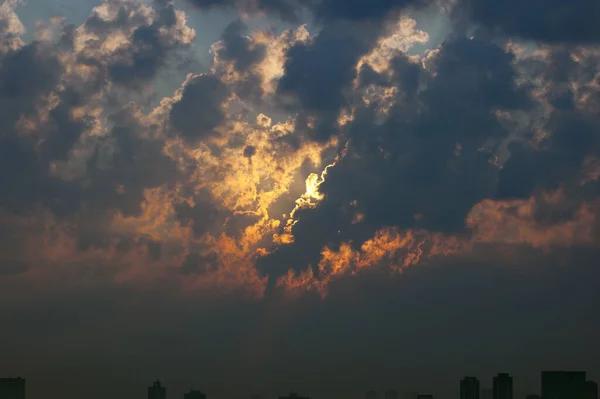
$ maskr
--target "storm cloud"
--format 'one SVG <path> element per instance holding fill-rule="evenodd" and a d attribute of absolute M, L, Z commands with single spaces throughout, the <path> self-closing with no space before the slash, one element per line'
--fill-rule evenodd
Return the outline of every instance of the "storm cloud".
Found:
<path fill-rule="evenodd" d="M 317 353 L 331 357 L 318 369 L 331 376 L 342 361 L 378 362 L 390 346 L 398 350 L 413 339 L 456 359 L 467 353 L 455 348 L 452 336 L 464 347 L 480 339 L 482 348 L 521 334 L 538 343 L 535 331 L 546 328 L 556 313 L 536 306 L 542 297 L 589 332 L 598 326 L 584 317 L 597 296 L 591 285 L 599 275 L 593 266 L 600 242 L 600 81 L 597 19 L 600 5 L 587 0 L 519 3 L 482 0 L 430 1 L 193 0 L 190 15 L 168 1 L 145 2 L 110 0 L 96 6 L 78 26 L 58 17 L 38 23 L 32 40 L 18 17 L 22 4 L 13 0 L 0 5 L 0 306 L 12 324 L 0 337 L 23 343 L 42 340 L 30 323 L 44 319 L 55 351 L 91 353 L 114 347 L 147 371 L 152 368 L 138 353 L 150 353 L 154 342 L 168 342 L 175 353 L 162 358 L 203 365 L 223 397 L 240 394 L 223 388 L 229 364 L 243 387 L 258 390 L 253 380 L 298 371 L 277 356 L 308 371 Z M 227 20 L 213 34 L 215 44 L 198 43 L 191 21 L 197 13 L 220 9 Z M 435 44 L 418 18 L 435 14 L 449 22 L 447 36 Z M 492 312 L 515 312 L 515 334 L 492 329 Z M 345 350 L 363 338 L 374 341 L 373 352 Z M 393 383 L 394 375 L 376 370 L 367 375 L 383 384 Z M 405 346 L 407 374 L 421 354 Z M 181 61 L 204 53 L 205 68 Z M 189 348 L 209 355 L 201 362 L 185 353 Z M 515 311 L 519 306 L 541 313 L 537 319 Z M 424 342 L 422 331 L 435 331 L 436 342 Z M 480 308 L 462 292 L 470 292 L 485 304 Z M 330 389 L 305 376 L 319 393 Z M 547 352 L 540 342 L 533 364 Z M 559 300 L 568 289 L 576 292 L 563 303 Z M 480 326 L 488 334 L 483 339 L 474 334 Z M 170 325 L 186 332 L 174 338 Z M 554 326 L 556 334 L 577 335 Z M 360 368 L 350 368 L 349 375 L 361 376 Z M 169 77 L 180 72 L 175 85 Z"/>

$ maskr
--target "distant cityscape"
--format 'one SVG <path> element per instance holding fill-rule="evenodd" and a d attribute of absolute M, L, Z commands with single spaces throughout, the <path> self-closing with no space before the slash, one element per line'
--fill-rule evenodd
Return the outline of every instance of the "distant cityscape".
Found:
<path fill-rule="evenodd" d="M 587 379 L 586 371 L 541 371 L 541 394 L 530 394 L 524 399 L 598 399 L 598 384 Z M 498 373 L 492 380 L 492 388 L 482 388 L 480 382 L 476 377 L 466 376 L 460 382 L 460 399 L 515 399 L 513 395 L 513 377 L 507 373 Z M 16 378 L 0 378 L 0 399 L 26 399 L 26 381 L 23 377 Z M 415 393 L 405 394 L 401 397 L 396 390 L 390 389 L 382 392 L 371 390 L 366 392 L 365 399 L 436 399 L 433 395 L 426 393 Z M 147 388 L 147 399 L 167 399 L 167 388 L 158 380 Z M 207 399 L 207 395 L 197 390 L 192 390 L 184 394 L 182 399 Z M 279 399 L 311 399 L 292 392 L 285 396 L 280 396 Z M 261 399 L 255 395 L 250 399 Z"/>

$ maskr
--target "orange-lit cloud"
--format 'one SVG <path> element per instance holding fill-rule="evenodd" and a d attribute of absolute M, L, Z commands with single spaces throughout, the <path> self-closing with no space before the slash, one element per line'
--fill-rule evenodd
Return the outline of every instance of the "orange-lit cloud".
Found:
<path fill-rule="evenodd" d="M 351 243 L 342 243 L 337 251 L 327 247 L 323 248 L 318 266 L 318 275 L 314 275 L 313 269 L 309 267 L 306 271 L 296 275 L 291 271 L 278 281 L 278 285 L 295 292 L 300 289 L 305 290 L 316 290 L 322 295 L 326 295 L 328 284 L 340 278 L 358 275 L 363 270 L 375 267 L 381 267 L 389 269 L 391 273 L 400 273 L 407 268 L 440 256 L 452 255 L 469 250 L 471 244 L 467 241 L 455 236 L 451 236 L 425 231 L 402 230 L 391 228 L 378 230 L 375 236 L 362 244 L 359 249 L 354 249 Z"/>
<path fill-rule="evenodd" d="M 454 80 L 456 54 L 445 55 L 446 48 L 432 49 L 422 56 L 407 56 L 408 49 L 429 41 L 428 33 L 417 29 L 416 21 L 404 16 L 391 25 L 364 55 L 354 59 L 349 69 L 354 74 L 343 87 L 340 106 L 334 109 L 332 135 L 320 142 L 300 133 L 302 123 L 312 129 L 321 122 L 316 112 L 287 108 L 287 103 L 278 96 L 278 81 L 286 74 L 287 50 L 298 44 L 311 45 L 315 39 L 304 25 L 275 34 L 271 29 L 240 33 L 249 61 L 243 68 L 227 50 L 226 37 L 212 45 L 213 64 L 206 73 L 189 73 L 178 90 L 163 96 L 153 108 L 131 100 L 133 91 L 145 101 L 159 70 L 167 65 L 168 55 L 191 45 L 196 35 L 181 10 L 115 0 L 98 5 L 82 25 L 72 29 L 66 45 L 67 20 L 57 19 L 37 25 L 38 42 L 28 55 L 34 59 L 56 59 L 56 75 L 41 84 L 17 102 L 9 91 L 0 101 L 10 107 L 10 133 L 24 150 L 19 160 L 31 159 L 34 190 L 9 180 L 27 199 L 8 198 L 0 213 L 10 234 L 2 260 L 24 262 L 31 265 L 24 274 L 40 279 L 59 270 L 94 274 L 101 268 L 116 285 L 138 282 L 151 286 L 163 279 L 186 293 L 201 291 L 222 292 L 243 291 L 254 299 L 264 295 L 268 278 L 257 267 L 257 262 L 284 247 L 299 244 L 294 234 L 304 212 L 318 211 L 328 196 L 322 190 L 335 169 L 362 159 L 371 179 L 365 179 L 363 190 L 381 190 L 386 196 L 390 185 L 399 184 L 398 192 L 392 191 L 394 210 L 452 200 L 466 182 L 452 174 L 471 172 L 469 158 L 489 150 L 492 173 L 499 174 L 511 159 L 508 143 L 521 142 L 542 153 L 555 133 L 550 116 L 562 111 L 552 96 L 555 90 L 572 92 L 574 110 L 588 117 L 597 111 L 598 71 L 567 83 L 554 81 L 550 73 L 530 80 L 529 61 L 552 62 L 553 48 L 528 53 L 515 42 L 502 49 L 486 43 L 476 44 L 524 71 L 515 80 L 515 87 L 526 87 L 526 80 L 534 81 L 528 95 L 535 111 L 505 109 L 495 102 L 490 108 L 476 109 L 496 86 L 480 94 L 474 86 Z M 519 199 L 496 199 L 492 189 L 471 196 L 462 230 L 419 228 L 431 215 L 419 214 L 412 226 L 372 222 L 369 210 L 354 200 L 348 224 L 357 229 L 370 229 L 359 243 L 347 238 L 335 245 L 326 237 L 316 247 L 321 257 L 316 265 L 303 265 L 304 272 L 289 271 L 276 282 L 279 287 L 293 292 L 312 290 L 326 296 L 328 285 L 342 278 L 352 278 L 375 267 L 398 274 L 407 268 L 448 256 L 467 256 L 482 245 L 526 246 L 537 250 L 596 245 L 598 200 L 592 198 L 572 199 L 571 187 L 563 181 L 560 190 L 542 188 Z M 185 100 L 186 90 L 201 78 L 211 78 L 220 88 L 207 109 L 222 116 L 207 127 L 189 126 L 193 140 L 183 136 L 173 124 L 173 109 Z M 0 57 L 8 57 L 27 46 L 21 38 L 25 31 L 15 12 L 19 1 L 11 0 L 0 5 Z M 437 89 L 415 100 L 408 117 L 395 110 L 405 95 L 392 64 L 395 59 L 416 70 L 426 84 L 415 83 L 416 91 Z M 576 168 L 578 190 L 597 183 L 600 173 L 597 154 L 587 154 Z M 462 104 L 455 109 L 476 121 L 457 122 L 445 113 L 450 101 L 435 102 L 432 98 L 453 88 L 464 97 L 447 97 Z M 509 135 L 494 137 L 475 147 L 479 136 L 464 133 L 483 119 L 484 129 L 512 129 Z M 568 55 L 577 68 L 587 68 L 599 53 L 579 48 Z M 442 188 L 423 187 L 394 171 L 415 164 L 406 175 L 424 175 Z M 359 89 L 361 68 L 369 66 L 380 81 Z M 435 63 L 445 56 L 450 66 L 438 88 Z M 484 85 L 492 74 L 485 65 L 471 68 Z M 440 160 L 442 172 L 429 174 L 427 162 Z M 548 209 L 568 216 L 540 218 L 539 214 Z M 440 115 L 459 126 L 436 126 Z M 437 105 L 434 121 L 419 119 Z M 145 76 L 137 62 L 148 62 L 153 61 Z M 402 197 L 421 196 L 408 204 L 401 204 Z M 355 152 L 348 156 L 350 143 L 356 142 Z M 379 178 L 382 186 L 365 187 Z M 56 193 L 71 189 L 66 199 Z M 371 110 L 385 121 L 366 115 Z M 353 179 L 360 170 L 342 176 Z M 391 162 L 379 165 L 377 156 Z M 252 87 L 252 96 L 240 88 Z M 444 159 L 446 148 L 453 154 Z"/>
<path fill-rule="evenodd" d="M 296 205 L 290 213 L 282 234 L 275 235 L 275 242 L 281 244 L 288 244 L 294 241 L 292 232 L 293 226 L 297 223 L 296 214 L 300 209 L 310 209 L 316 207 L 320 201 L 324 198 L 324 194 L 320 193 L 319 188 L 324 182 L 327 176 L 328 170 L 336 165 L 339 160 L 346 155 L 346 151 L 344 150 L 335 158 L 333 162 L 324 167 L 320 175 L 312 173 L 307 177 L 305 183 L 306 191 L 295 201 Z"/>
<path fill-rule="evenodd" d="M 562 246 L 567 247 L 579 245 L 593 245 L 597 240 L 594 236 L 596 213 L 597 205 L 584 203 L 578 206 L 571 218 L 550 224 L 540 222 L 535 219 L 536 210 L 540 203 L 546 203 L 552 205 L 559 205 L 564 199 L 562 190 L 554 192 L 545 193 L 539 197 L 533 197 L 523 200 L 494 201 L 485 200 L 473 207 L 466 221 L 467 226 L 473 230 L 473 241 L 480 243 L 494 243 L 528 245 L 534 248 L 547 249 L 553 246 Z"/>
<path fill-rule="evenodd" d="M 406 16 L 402 16 L 395 23 L 388 33 L 381 37 L 376 45 L 370 53 L 361 58 L 357 66 L 357 71 L 366 63 L 378 73 L 385 73 L 389 72 L 390 63 L 393 58 L 404 53 L 412 47 L 420 43 L 427 43 L 429 40 L 429 36 L 426 32 L 416 29 L 417 24 L 415 20 Z M 414 59 L 418 60 L 419 56 Z"/>
<path fill-rule="evenodd" d="M 400 274 L 405 268 L 432 261 L 437 257 L 456 256 L 468 256 L 478 245 L 527 246 L 541 250 L 549 250 L 553 247 L 593 246 L 598 243 L 597 230 L 597 204 L 581 204 L 571 218 L 548 225 L 535 219 L 536 208 L 542 203 L 557 205 L 564 201 L 564 194 L 561 189 L 524 200 L 511 200 L 503 201 L 485 200 L 475 205 L 466 219 L 466 227 L 472 230 L 470 234 L 450 235 L 423 230 L 403 230 L 388 228 L 377 231 L 376 235 L 356 249 L 351 243 L 342 243 L 336 251 L 328 247 L 323 247 L 317 275 L 310 266 L 298 275 L 291 270 L 278 280 L 278 285 L 294 292 L 301 290 L 314 290 L 325 296 L 329 284 L 339 278 L 353 276 L 372 267 L 381 267 Z"/>

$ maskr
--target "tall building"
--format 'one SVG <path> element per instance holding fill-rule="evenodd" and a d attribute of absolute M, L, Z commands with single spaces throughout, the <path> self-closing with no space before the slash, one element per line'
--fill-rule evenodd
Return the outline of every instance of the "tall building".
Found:
<path fill-rule="evenodd" d="M 584 395 L 584 399 L 599 399 L 598 394 L 598 384 L 592 381 L 587 381 L 585 384 Z"/>
<path fill-rule="evenodd" d="M 166 399 L 166 388 L 162 386 L 159 380 L 156 380 L 151 387 L 148 387 L 148 399 Z"/>
<path fill-rule="evenodd" d="M 25 399 L 26 389 L 25 391 L 26 383 L 25 379 L 20 377 L 16 378 L 0 378 L 0 399 Z"/>
<path fill-rule="evenodd" d="M 480 389 L 480 384 L 477 378 L 473 377 L 466 377 L 461 380 L 460 387 L 460 399 L 479 399 Z"/>
<path fill-rule="evenodd" d="M 586 382 L 586 373 L 578 371 L 573 372 L 561 371 L 542 371 L 542 390 L 541 395 L 543 399 L 575 399 L 582 398 L 585 390 Z"/>
<path fill-rule="evenodd" d="M 199 391 L 195 390 L 190 390 L 190 392 L 184 394 L 184 399 L 206 399 L 206 395 L 203 393 Z"/>
<path fill-rule="evenodd" d="M 507 373 L 500 373 L 493 378 L 493 399 L 513 399 L 513 378 Z"/>
<path fill-rule="evenodd" d="M 385 392 L 385 396 L 384 394 L 385 399 L 398 399 L 399 397 L 398 392 L 395 390 L 388 390 L 386 391 Z"/>
<path fill-rule="evenodd" d="M 377 399 L 378 396 L 376 391 L 370 390 L 371 391 L 367 391 L 365 395 L 365 399 Z"/>

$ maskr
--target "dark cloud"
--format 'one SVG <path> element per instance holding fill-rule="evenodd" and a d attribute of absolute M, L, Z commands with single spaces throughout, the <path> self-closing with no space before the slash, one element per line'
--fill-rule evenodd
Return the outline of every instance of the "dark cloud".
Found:
<path fill-rule="evenodd" d="M 531 1 L 524 3 L 518 0 L 501 1 L 493 0 L 460 0 L 454 10 L 455 14 L 465 17 L 487 29 L 511 36 L 543 42 L 554 43 L 570 43 L 574 44 L 597 43 L 600 39 L 600 28 L 596 22 L 600 16 L 600 3 L 594 0 L 578 0 L 566 2 L 561 0 Z"/>
<path fill-rule="evenodd" d="M 552 174 L 546 174 L 545 165 L 552 164 L 552 156 L 540 151 L 532 149 L 528 146 L 514 143 L 509 147 L 512 156 L 506 163 L 501 171 L 498 185 L 498 190 L 496 196 L 499 198 L 525 198 L 529 196 L 537 185 L 550 188 L 557 188 L 556 176 Z"/>
<path fill-rule="evenodd" d="M 101 37 L 106 35 L 106 34 L 124 27 L 140 25 L 144 24 L 145 20 L 144 16 L 134 11 L 138 9 L 139 4 L 120 1 L 108 1 L 101 4 L 108 9 L 113 11 L 114 17 L 110 18 L 104 18 L 101 13 L 97 12 L 96 10 L 86 19 L 82 25 L 86 30 Z"/>
<path fill-rule="evenodd" d="M 292 110 L 296 108 L 301 110 L 297 123 L 297 130 L 306 130 L 310 138 L 320 141 L 327 141 L 335 132 L 335 125 L 341 108 L 347 101 L 346 92 L 356 75 L 356 65 L 360 57 L 370 50 L 378 37 L 380 32 L 377 27 L 368 25 L 362 26 L 360 31 L 349 24 L 341 23 L 325 27 L 312 42 L 296 44 L 288 50 L 285 66 L 285 75 L 280 79 L 277 89 L 277 94 L 283 97 L 282 101 L 289 104 Z M 315 127 L 311 127 L 309 121 L 310 117 L 316 117 Z"/>
<path fill-rule="evenodd" d="M 248 30 L 246 25 L 238 19 L 227 26 L 222 36 L 223 47 L 216 52 L 220 59 L 233 62 L 236 69 L 243 72 L 263 59 L 265 55 L 266 47 L 264 44 L 252 44 L 251 39 L 246 36 Z"/>
<path fill-rule="evenodd" d="M 69 105 L 68 101 L 73 99 L 66 98 L 62 98 L 61 103 L 50 111 L 50 122 L 42 144 L 42 151 L 47 160 L 67 161 L 71 150 L 79 140 L 82 134 L 91 128 L 96 121 L 95 117 L 86 117 L 79 119 L 72 118 L 72 111 L 74 107 L 81 104 L 74 103 Z"/>
<path fill-rule="evenodd" d="M 193 33 L 179 21 L 174 8 L 170 2 L 158 1 L 154 3 L 154 18 L 149 22 L 146 14 L 141 3 L 113 0 L 102 4 L 100 7 L 104 7 L 112 17 L 106 18 L 102 13 L 95 11 L 82 25 L 83 32 L 93 34 L 93 38 L 87 37 L 87 42 L 91 49 L 100 50 L 95 52 L 85 54 L 83 58 L 93 58 L 106 77 L 118 85 L 130 88 L 135 87 L 140 87 L 152 80 L 165 65 L 173 52 L 190 44 Z M 118 30 L 123 32 L 132 31 L 127 44 L 119 46 L 113 51 L 102 50 L 102 44 L 111 39 L 110 35 Z"/>
<path fill-rule="evenodd" d="M 155 0 L 153 13 L 147 3 L 109 1 L 78 28 L 61 24 L 59 41 L 19 44 L 17 26 L 6 23 L 6 8 L 0 16 L 0 49 L 0 276 L 0 312 L 8 327 L 0 329 L 1 374 L 12 374 L 5 364 L 21 364 L 34 392 L 55 397 L 102 397 L 140 393 L 123 366 L 137 365 L 142 379 L 166 378 L 170 393 L 182 390 L 202 374 L 201 388 L 216 398 L 236 397 L 259 388 L 256 381 L 271 381 L 261 394 L 272 397 L 301 380 L 311 397 L 351 396 L 374 385 L 429 383 L 441 375 L 453 381 L 434 393 L 443 398 L 473 363 L 488 375 L 520 356 L 520 367 L 541 368 L 553 361 L 550 351 L 574 342 L 564 354 L 569 364 L 592 357 L 599 319 L 592 317 L 599 299 L 596 243 L 600 237 L 599 181 L 600 130 L 597 49 L 572 45 L 595 41 L 596 5 L 578 0 L 561 13 L 557 2 L 522 4 L 459 0 L 455 12 L 483 26 L 471 40 L 456 32 L 420 61 L 397 50 L 391 60 L 355 69 L 359 60 L 376 46 L 399 11 L 429 5 L 429 1 L 189 0 L 201 8 L 231 7 L 250 13 L 263 12 L 293 21 L 306 9 L 324 26 L 317 35 L 281 53 L 285 71 L 272 98 L 263 94 L 259 65 L 265 56 L 265 45 L 246 38 L 247 29 L 239 20 L 226 28 L 216 49 L 213 74 L 191 75 L 180 91 L 150 112 L 121 96 L 145 92 L 179 49 L 189 44 L 192 34 L 168 0 Z M 326 254 L 354 263 L 342 253 L 355 251 L 383 230 L 413 234 L 425 260 L 432 235 L 455 238 L 471 245 L 453 256 L 428 258 L 429 267 L 402 268 L 402 276 L 390 271 L 404 267 L 399 255 L 410 248 L 376 248 L 384 257 L 321 282 L 318 265 Z M 282 212 L 284 225 L 311 172 L 320 172 L 337 149 L 342 153 L 317 189 L 323 196 L 293 213 L 293 243 L 270 247 Z M 528 49 L 516 56 L 505 48 L 506 35 L 554 43 L 533 54 Z M 296 291 L 275 282 L 289 271 L 305 271 L 310 264 L 316 277 Z M 483 205 L 491 207 L 475 222 L 464 220 Z M 278 37 L 276 45 L 287 49 L 294 31 Z M 311 288 L 326 283 L 328 296 L 323 299 Z M 333 135 L 340 140 L 336 149 L 321 148 Z M 352 119 L 340 127 L 340 111 L 352 112 Z M 262 275 L 269 278 L 270 289 L 265 296 Z M 498 328 L 498 314 L 512 328 Z M 246 121 L 263 111 L 256 124 Z M 341 396 L 332 386 L 348 387 Z M 108 384 L 93 385 L 100 375 Z M 128 37 L 115 48 L 120 33 Z M 582 366 L 598 367 L 591 359 Z"/>
<path fill-rule="evenodd" d="M 109 117 L 112 125 L 111 135 L 104 138 L 98 145 L 95 154 L 88 162 L 87 178 L 88 182 L 84 185 L 86 201 L 95 208 L 104 209 L 117 209 L 125 215 L 138 215 L 141 210 L 141 205 L 144 200 L 144 190 L 177 184 L 180 177 L 175 161 L 163 152 L 164 142 L 159 138 L 148 138 L 149 127 L 141 123 L 137 118 L 136 113 L 139 109 L 132 105 Z"/>
<path fill-rule="evenodd" d="M 218 260 L 216 254 L 212 253 L 213 254 L 204 255 L 197 253 L 191 253 L 187 255 L 182 267 L 180 271 L 184 274 L 201 274 L 216 270 L 218 264 Z"/>
<path fill-rule="evenodd" d="M 200 237 L 207 233 L 217 235 L 223 232 L 229 236 L 239 238 L 243 233 L 245 228 L 254 224 L 258 221 L 259 217 L 253 214 L 237 214 L 219 205 L 218 199 L 215 199 L 208 191 L 203 189 L 198 192 L 190 198 L 192 205 L 187 201 L 173 203 L 173 205 L 177 219 L 182 226 L 189 226 L 196 237 Z"/>
<path fill-rule="evenodd" d="M 195 204 L 191 205 L 187 202 L 183 202 L 174 204 L 174 208 L 178 219 L 183 226 L 191 225 L 193 233 L 197 236 L 201 236 L 207 232 L 217 224 L 220 212 L 214 204 L 214 200 L 208 191 L 202 190 L 192 198 Z"/>
<path fill-rule="evenodd" d="M 224 82 L 237 97 L 256 105 L 262 104 L 263 97 L 263 80 L 260 69 L 256 68 L 266 57 L 266 44 L 258 43 L 248 36 L 248 28 L 242 21 L 236 20 L 227 26 L 221 36 L 221 40 L 213 47 L 215 64 L 215 75 Z M 236 76 L 232 78 L 232 70 Z"/>
<path fill-rule="evenodd" d="M 391 62 L 392 79 L 388 84 L 401 88 L 384 124 L 376 122 L 376 103 L 358 109 L 348 131 L 350 142 L 347 154 L 328 174 L 319 191 L 326 196 L 316 209 L 298 212 L 298 222 L 293 228 L 295 242 L 261 261 L 260 268 L 277 276 L 290 266 L 303 271 L 309 263 L 316 267 L 322 247 L 351 241 L 358 247 L 382 227 L 422 228 L 450 233 L 464 231 L 466 214 L 481 200 L 494 194 L 498 171 L 491 161 L 491 152 L 480 150 L 490 143 L 498 143 L 511 133 L 499 123 L 494 110 L 526 110 L 531 104 L 526 92 L 514 83 L 517 75 L 513 65 L 514 56 L 495 44 L 476 39 L 471 40 L 458 38 L 444 43 L 431 65 L 431 73 L 401 54 Z M 353 220 L 357 212 L 363 215 L 362 222 L 354 224 Z M 375 82 L 373 73 L 363 74 L 362 75 Z"/>
<path fill-rule="evenodd" d="M 150 259 L 156 261 L 161 259 L 162 255 L 162 245 L 161 241 L 149 240 L 146 245 L 147 245 L 148 254 Z"/>
<path fill-rule="evenodd" d="M 570 81 L 585 87 L 595 80 L 594 73 L 590 73 L 590 63 L 594 63 L 599 57 L 592 53 L 584 57 L 578 63 L 573 60 L 571 52 L 559 48 L 549 53 L 547 62 L 542 66 L 526 59 L 522 63 L 524 68 L 535 79 L 542 82 L 546 95 L 541 99 L 553 106 L 539 127 L 548 133 L 535 148 L 527 142 L 513 143 L 509 148 L 511 155 L 501 171 L 497 195 L 501 198 L 525 198 L 542 189 L 554 190 L 562 187 L 577 191 L 589 189 L 585 187 L 574 190 L 582 178 L 581 174 L 582 166 L 587 157 L 598 157 L 600 153 L 600 137 L 597 132 L 600 127 L 600 120 L 594 98 L 599 94 L 594 90 L 584 89 L 576 94 Z M 587 185 L 596 185 L 594 181 Z"/>
<path fill-rule="evenodd" d="M 24 273 L 30 268 L 27 263 L 19 261 L 0 261 L 0 278 L 7 276 L 16 275 Z"/>
<path fill-rule="evenodd" d="M 267 13 L 282 18 L 283 20 L 295 22 L 298 21 L 300 9 L 299 8 L 299 2 L 296 0 L 235 0 L 187 0 L 193 5 L 202 9 L 234 8 L 240 11 L 253 13 L 260 12 Z"/>
<path fill-rule="evenodd" d="M 0 88 L 3 98 L 14 100 L 21 99 L 27 99 L 32 102 L 36 100 L 40 95 L 53 89 L 58 82 L 62 71 L 62 67 L 52 50 L 37 42 L 34 42 L 8 54 L 3 58 L 0 73 L 0 80 L 1 84 Z"/>
<path fill-rule="evenodd" d="M 110 1 L 100 6 L 114 13 L 114 18 L 102 16 L 95 10 L 77 31 L 70 24 L 59 27 L 61 35 L 58 42 L 34 42 L 14 49 L 2 55 L 0 66 L 0 113 L 2 121 L 2 162 L 5 170 L 0 179 L 8 194 L 2 196 L 1 203 L 14 209 L 31 209 L 35 204 L 47 206 L 60 217 L 78 212 L 84 202 L 88 206 L 100 206 L 101 210 L 118 209 L 127 214 L 136 214 L 143 199 L 144 189 L 160 186 L 165 180 L 174 181 L 176 173 L 173 162 L 163 154 L 161 140 L 143 138 L 141 131 L 145 129 L 127 107 L 123 110 L 123 100 L 110 104 L 120 111 L 109 118 L 109 125 L 113 125 L 113 135 L 89 138 L 81 149 L 95 154 L 73 179 L 52 172 L 56 161 L 67 163 L 72 159 L 72 150 L 79 145 L 82 137 L 101 122 L 96 116 L 81 114 L 86 107 L 105 106 L 97 99 L 107 92 L 109 80 L 127 86 L 152 79 L 172 51 L 186 43 L 193 35 L 176 15 L 172 5 L 167 3 L 159 6 L 150 25 L 140 3 Z M 115 53 L 107 54 L 101 46 L 115 30 L 133 30 L 130 45 L 119 47 Z M 75 41 L 83 39 L 87 41 L 83 50 L 74 48 Z M 73 71 L 83 67 L 87 72 L 85 77 Z M 29 129 L 26 134 L 17 130 Z M 89 174 L 81 178 L 81 172 Z"/>
<path fill-rule="evenodd" d="M 442 113 L 446 121 L 451 120 L 456 133 L 469 135 L 468 139 L 493 134 L 496 129 L 494 119 L 489 113 L 495 109 L 510 110 L 527 108 L 529 101 L 526 91 L 522 88 L 517 88 L 515 80 L 517 73 L 513 67 L 514 55 L 495 44 L 476 39 L 459 38 L 444 43 L 438 56 L 432 64 L 432 68 L 437 75 L 433 81 L 432 87 L 424 93 L 429 104 L 438 112 Z M 453 120 L 453 116 L 466 114 L 470 116 L 480 115 L 476 124 L 467 124 L 459 128 L 459 121 Z M 479 140 L 473 145 L 479 145 L 483 141 Z M 459 141 L 468 137 L 456 137 Z"/>
<path fill-rule="evenodd" d="M 41 104 L 42 96 L 50 93 L 59 82 L 63 69 L 52 49 L 37 42 L 33 42 L 3 56 L 0 66 L 0 114 L 2 118 L 4 136 L 14 133 L 15 125 L 21 116 L 30 117 L 36 116 L 38 111 L 37 106 Z"/>
<path fill-rule="evenodd" d="M 157 26 L 143 26 L 135 30 L 133 37 L 133 43 L 134 49 L 132 52 L 128 49 L 116 54 L 115 60 L 108 65 L 108 74 L 110 79 L 116 83 L 121 85 L 132 84 L 138 81 L 148 81 L 156 76 L 158 68 L 163 64 L 165 60 L 166 52 L 161 43 Z"/>
<path fill-rule="evenodd" d="M 185 84 L 183 89 L 182 98 L 173 105 L 170 114 L 170 122 L 176 133 L 189 142 L 194 142 L 200 139 L 216 134 L 213 129 L 223 123 L 225 119 L 223 108 L 223 104 L 230 94 L 228 89 L 215 75 L 200 75 L 193 78 Z"/>
<path fill-rule="evenodd" d="M 49 176 L 49 162 L 54 159 L 64 159 L 73 143 L 77 140 L 82 131 L 82 126 L 76 126 L 65 113 L 69 108 L 62 102 L 48 113 L 48 127 L 29 135 L 19 134 L 18 124 L 26 119 L 37 123 L 39 112 L 48 106 L 46 97 L 53 93 L 59 83 L 63 69 L 52 47 L 36 42 L 35 42 L 5 54 L 0 64 L 0 117 L 2 133 L 0 133 L 0 163 L 3 171 L 0 175 L 0 183 L 3 187 L 0 204 L 14 210 L 27 210 L 36 204 L 45 204 L 56 210 L 65 197 L 72 192 L 68 184 L 56 178 Z M 40 151 L 36 148 L 36 140 L 42 140 Z"/>
<path fill-rule="evenodd" d="M 224 8 L 233 8 L 243 12 L 256 13 L 266 13 L 290 22 L 296 22 L 305 15 L 311 15 L 321 23 L 326 23 L 343 20 L 352 21 L 382 21 L 394 13 L 409 8 L 418 8 L 425 7 L 434 2 L 430 0 L 375 0 L 366 2 L 361 0 L 263 0 L 254 1 L 250 0 L 187 0 L 201 9 Z"/>
<path fill-rule="evenodd" d="M 46 171 L 43 164 L 27 142 L 12 137 L 0 139 L 0 167 L 4 172 L 0 174 L 0 183 L 3 188 L 0 198 L 0 202 L 2 206 L 15 210 L 22 210 L 31 209 L 34 202 L 42 200 L 45 191 L 41 188 L 46 182 Z"/>
<path fill-rule="evenodd" d="M 248 158 L 252 158 L 256 153 L 256 148 L 253 146 L 247 146 L 244 148 L 243 155 L 244 157 Z"/>
<path fill-rule="evenodd" d="M 388 16 L 391 12 L 402 10 L 409 7 L 423 7 L 433 2 L 429 0 L 375 0 L 366 2 L 361 0 L 323 0 L 315 2 L 315 13 L 317 18 L 323 21 L 328 21 L 341 19 L 345 19 L 353 21 L 370 20 L 382 20 Z"/>

